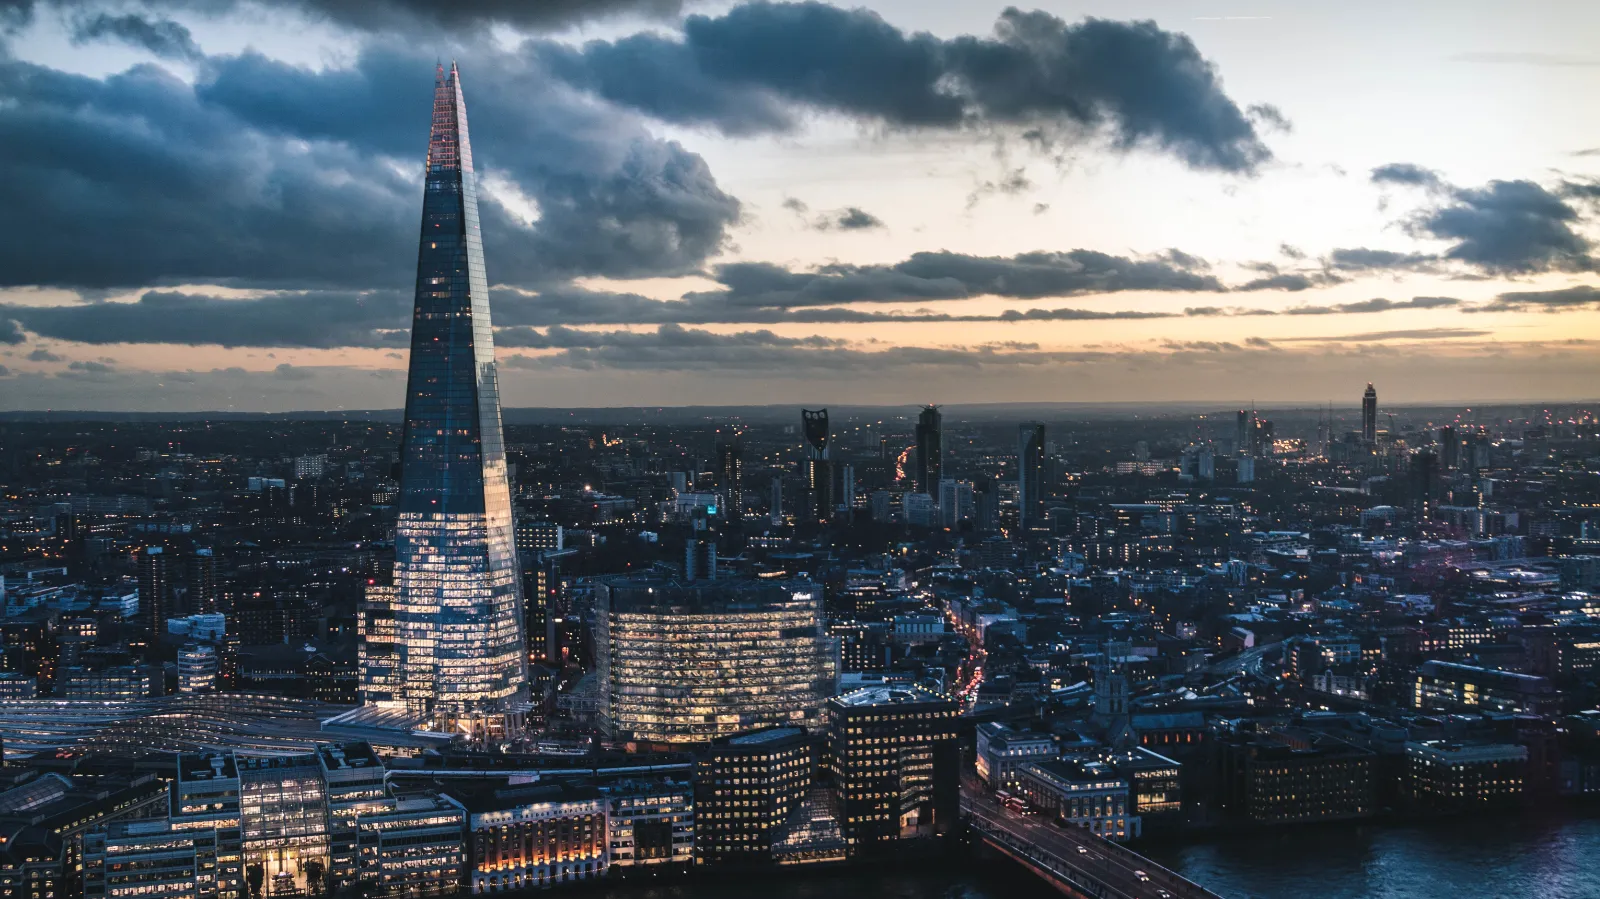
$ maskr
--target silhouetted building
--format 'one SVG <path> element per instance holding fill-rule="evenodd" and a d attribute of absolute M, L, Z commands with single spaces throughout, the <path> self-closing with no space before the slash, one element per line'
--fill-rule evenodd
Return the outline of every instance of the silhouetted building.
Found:
<path fill-rule="evenodd" d="M 826 409 L 814 410 L 802 410 L 802 421 L 806 453 L 803 472 L 808 496 L 809 513 L 814 520 L 825 521 L 832 518 L 835 505 L 834 471 L 830 456 L 829 443 L 830 434 L 828 413 Z"/>
<path fill-rule="evenodd" d="M 1019 426 L 1018 459 L 1018 517 L 1019 529 L 1024 531 L 1033 526 L 1043 524 L 1043 484 L 1045 461 L 1045 426 L 1038 422 L 1027 422 Z"/>
<path fill-rule="evenodd" d="M 1377 435 L 1377 394 L 1373 384 L 1369 382 L 1363 394 L 1362 403 L 1362 440 L 1369 445 L 1376 443 Z"/>
<path fill-rule="evenodd" d="M 942 416 L 937 407 L 930 405 L 923 408 L 919 415 L 915 433 L 916 438 L 915 481 L 916 492 L 933 496 L 937 495 L 943 472 Z"/>

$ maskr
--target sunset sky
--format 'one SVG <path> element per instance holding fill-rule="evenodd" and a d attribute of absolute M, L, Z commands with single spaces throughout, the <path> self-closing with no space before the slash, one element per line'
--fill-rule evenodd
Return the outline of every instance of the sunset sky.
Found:
<path fill-rule="evenodd" d="M 1051 3 L 1013 9 L 983 0 L 877 0 L 866 7 L 660 0 L 156 2 L 0 2 L 0 408 L 152 411 L 370 409 L 401 405 L 434 63 L 459 61 L 476 157 L 504 404 L 554 407 L 686 404 L 1185 401 L 1355 404 L 1370 379 L 1388 403 L 1590 399 L 1600 395 L 1600 111 L 1600 4 L 1587 2 L 1188 0 Z"/>

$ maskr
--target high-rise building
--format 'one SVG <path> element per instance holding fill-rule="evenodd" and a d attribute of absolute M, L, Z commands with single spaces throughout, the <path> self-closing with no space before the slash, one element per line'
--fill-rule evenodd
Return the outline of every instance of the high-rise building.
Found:
<path fill-rule="evenodd" d="M 933 496 L 937 494 L 943 471 L 942 416 L 937 407 L 930 405 L 923 408 L 919 415 L 915 433 L 916 439 L 916 492 Z"/>
<path fill-rule="evenodd" d="M 1043 501 L 1043 481 L 1045 454 L 1045 426 L 1039 422 L 1026 422 L 1019 426 L 1018 461 L 1018 517 L 1019 529 L 1025 531 L 1031 526 L 1042 523 Z"/>
<path fill-rule="evenodd" d="M 1254 437 L 1254 429 L 1255 413 L 1251 410 L 1239 410 L 1236 417 L 1235 448 L 1236 456 L 1251 456 Z"/>
<path fill-rule="evenodd" d="M 219 667 L 216 647 L 208 643 L 190 643 L 184 645 L 178 653 L 178 689 L 180 693 L 202 693 L 216 691 Z"/>
<path fill-rule="evenodd" d="M 833 470 L 828 443 L 830 434 L 828 413 L 826 409 L 814 410 L 801 409 L 806 454 L 803 473 L 810 502 L 808 512 L 814 520 L 824 521 L 832 518 L 835 503 Z"/>
<path fill-rule="evenodd" d="M 187 559 L 187 610 L 189 614 L 204 614 L 217 612 L 216 573 L 216 560 L 213 548 L 203 547 L 195 550 Z"/>
<path fill-rule="evenodd" d="M 173 573 L 174 555 L 164 546 L 148 546 L 139 551 L 137 562 L 137 575 L 139 591 L 139 613 L 149 634 L 151 648 L 158 647 L 166 639 L 166 621 L 172 614 Z"/>
<path fill-rule="evenodd" d="M 486 275 L 477 205 L 476 180 L 459 73 L 453 64 L 448 74 L 438 69 L 426 173 L 401 462 L 401 485 L 396 530 L 395 611 L 401 705 L 447 729 L 491 740 L 516 731 L 527 705 L 527 677 L 521 585 L 516 556 Z"/>
<path fill-rule="evenodd" d="M 682 583 L 653 576 L 613 580 L 597 586 L 595 639 L 603 732 L 614 739 L 698 744 L 754 727 L 783 724 L 817 727 L 836 678 L 834 643 L 824 635 L 822 588 L 808 581 L 719 579 Z"/>
<path fill-rule="evenodd" d="M 1376 442 L 1377 430 L 1377 394 L 1373 384 L 1369 382 L 1363 394 L 1362 403 L 1362 438 L 1365 443 L 1372 444 Z"/>
<path fill-rule="evenodd" d="M 738 522 L 742 520 L 744 509 L 742 447 L 740 437 L 736 434 L 732 441 L 717 444 L 717 486 L 724 495 L 724 501 L 726 505 L 725 518 L 731 522 Z"/>

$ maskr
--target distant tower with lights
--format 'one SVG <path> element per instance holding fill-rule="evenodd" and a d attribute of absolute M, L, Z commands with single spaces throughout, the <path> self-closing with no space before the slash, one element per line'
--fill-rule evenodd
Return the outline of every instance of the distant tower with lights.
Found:
<path fill-rule="evenodd" d="M 1374 385 L 1369 381 L 1364 392 L 1362 400 L 1362 440 L 1369 445 L 1376 443 L 1377 433 L 1377 395 Z"/>

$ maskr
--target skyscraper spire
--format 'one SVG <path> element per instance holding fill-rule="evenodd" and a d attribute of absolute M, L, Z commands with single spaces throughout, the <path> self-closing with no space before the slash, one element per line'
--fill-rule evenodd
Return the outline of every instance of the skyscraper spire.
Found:
<path fill-rule="evenodd" d="M 439 727 L 462 731 L 484 740 L 506 739 L 517 732 L 528 700 L 521 587 L 515 553 L 494 350 L 470 141 L 459 73 L 453 62 L 448 75 L 438 66 L 426 171 L 403 440 L 400 509 L 397 523 L 394 610 L 397 638 L 393 691 L 367 691 L 367 703 L 403 707 L 428 717 Z"/>

